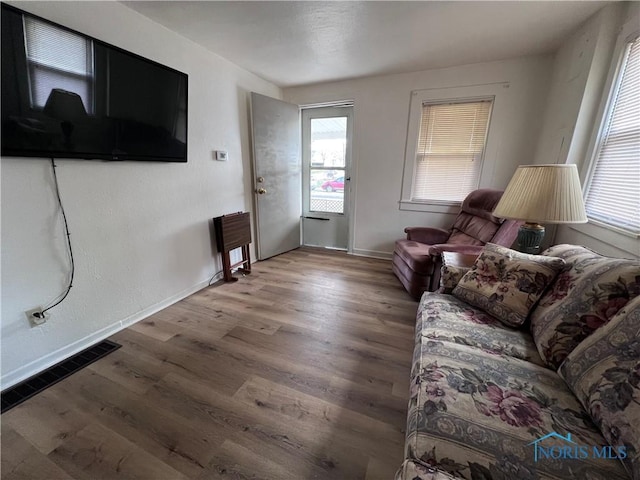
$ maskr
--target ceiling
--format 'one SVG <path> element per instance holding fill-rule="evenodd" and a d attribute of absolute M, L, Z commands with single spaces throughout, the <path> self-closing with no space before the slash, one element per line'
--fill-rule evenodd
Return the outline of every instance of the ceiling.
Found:
<path fill-rule="evenodd" d="M 124 1 L 125 5 L 267 80 L 281 87 L 286 87 L 374 75 L 409 72 L 553 52 L 586 19 L 607 3 L 599 1 L 499 1 L 495 2 L 475 1 L 253 1 Z"/>

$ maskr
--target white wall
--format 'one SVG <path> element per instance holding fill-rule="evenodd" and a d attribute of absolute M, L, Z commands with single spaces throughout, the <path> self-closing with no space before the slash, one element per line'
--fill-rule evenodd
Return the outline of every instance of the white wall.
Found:
<path fill-rule="evenodd" d="M 509 121 L 503 131 L 494 133 L 501 138 L 495 169 L 488 184 L 498 188 L 504 188 L 518 165 L 532 163 L 539 134 L 550 79 L 552 60 L 551 56 L 541 56 L 395 75 L 384 76 L 284 89 L 284 97 L 286 101 L 303 105 L 341 100 L 354 100 L 354 116 L 352 189 L 355 196 L 354 253 L 382 256 L 391 256 L 394 240 L 403 236 L 404 227 L 422 225 L 449 227 L 455 216 L 451 214 L 399 210 L 411 90 L 418 90 L 506 82 L 510 83 L 506 108 Z"/>
<path fill-rule="evenodd" d="M 68 269 L 63 229 L 54 196 L 50 163 L 44 159 L 1 158 L 2 270 L 1 336 L 2 340 L 2 383 L 4 388 L 202 287 L 221 267 L 210 232 L 211 217 L 252 208 L 247 91 L 254 91 L 280 98 L 281 90 L 116 2 L 11 2 L 13 5 L 189 74 L 189 101 L 188 164 L 56 160 L 63 203 L 67 212 L 76 263 L 76 277 L 69 297 L 51 312 L 51 319 L 43 326 L 30 328 L 23 311 L 48 303 L 66 288 Z M 212 160 L 211 150 L 227 149 L 230 159 L 225 163 Z"/>
<path fill-rule="evenodd" d="M 544 124 L 536 153 L 535 163 L 576 163 L 584 183 L 590 160 L 589 153 L 594 128 L 599 122 L 599 107 L 605 91 L 605 85 L 620 27 L 630 20 L 640 24 L 639 3 L 613 3 L 601 10 L 589 19 L 566 40 L 555 55 L 552 82 L 546 109 Z M 583 226 L 559 226 L 554 236 L 554 228 L 547 228 L 548 243 L 568 243 L 584 245 L 606 255 L 626 257 L 640 257 L 640 239 L 636 239 L 590 224 Z"/>

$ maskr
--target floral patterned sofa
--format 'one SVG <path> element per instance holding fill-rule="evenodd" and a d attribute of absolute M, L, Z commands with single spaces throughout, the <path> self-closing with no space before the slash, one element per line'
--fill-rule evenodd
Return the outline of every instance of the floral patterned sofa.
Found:
<path fill-rule="evenodd" d="M 470 270 L 443 272 L 443 279 L 452 293 L 424 293 L 418 309 L 404 462 L 396 474 L 396 480 L 447 480 L 458 478 L 472 480 L 594 479 L 640 479 L 640 262 L 603 257 L 581 246 L 557 245 L 534 257 L 489 244 Z"/>

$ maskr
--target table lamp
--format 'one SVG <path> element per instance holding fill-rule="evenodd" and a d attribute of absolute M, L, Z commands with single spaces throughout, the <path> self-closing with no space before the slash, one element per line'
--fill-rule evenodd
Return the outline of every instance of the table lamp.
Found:
<path fill-rule="evenodd" d="M 581 187 L 576 166 L 572 164 L 547 164 L 543 165 L 525 165 L 519 166 L 492 214 L 499 218 L 521 220 L 525 222 L 519 229 L 517 240 L 517 250 L 526 253 L 538 253 L 546 229 L 540 223 L 556 224 L 586 223 L 587 219 L 583 200 Z"/>

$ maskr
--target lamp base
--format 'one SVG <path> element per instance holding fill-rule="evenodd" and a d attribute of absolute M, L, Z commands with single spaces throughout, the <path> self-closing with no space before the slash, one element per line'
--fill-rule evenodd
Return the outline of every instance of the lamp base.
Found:
<path fill-rule="evenodd" d="M 540 245 L 545 233 L 545 227 L 539 224 L 527 222 L 519 228 L 517 240 L 517 247 L 520 252 L 531 254 L 538 254 L 540 251 Z"/>
<path fill-rule="evenodd" d="M 62 121 L 60 125 L 64 136 L 64 144 L 65 148 L 70 149 L 71 149 L 72 146 L 71 141 L 71 136 L 73 132 L 74 128 L 74 124 L 72 122 L 66 121 Z"/>

